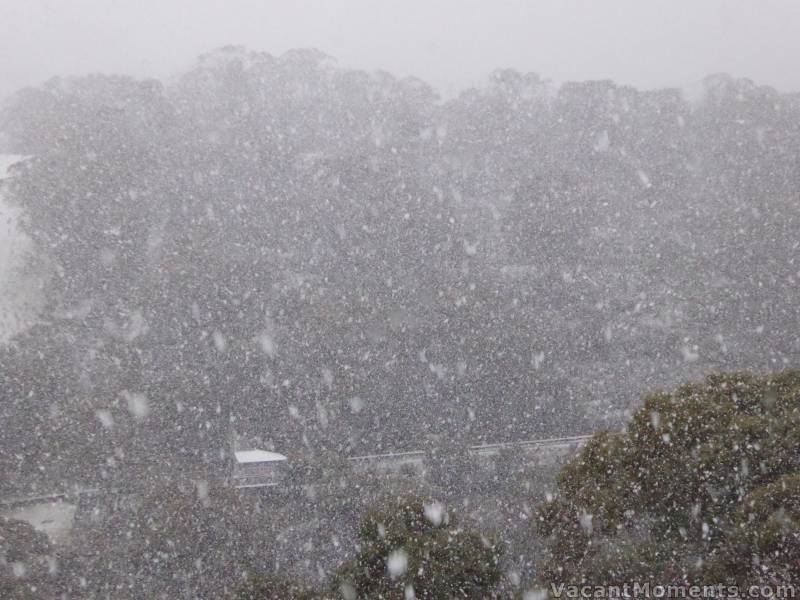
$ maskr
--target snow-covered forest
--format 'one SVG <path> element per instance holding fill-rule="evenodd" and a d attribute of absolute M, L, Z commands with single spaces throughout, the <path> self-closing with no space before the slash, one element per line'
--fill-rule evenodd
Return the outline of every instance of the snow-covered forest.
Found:
<path fill-rule="evenodd" d="M 792 583 L 800 571 L 796 485 L 800 466 L 800 383 L 790 369 L 800 367 L 800 96 L 723 74 L 710 75 L 692 89 L 641 90 L 604 80 L 555 84 L 533 73 L 497 70 L 485 85 L 444 100 L 422 80 L 342 68 L 321 52 L 301 48 L 277 56 L 227 46 L 210 52 L 165 82 L 114 75 L 58 78 L 11 95 L 0 112 L 0 149 L 8 164 L 0 189 L 8 230 L 0 293 L 0 417 L 0 500 L 87 491 L 96 494 L 59 550 L 17 520 L 0 522 L 0 543 L 26 547 L 0 558 L 0 588 L 37 597 L 319 597 L 370 598 L 543 597 L 536 586 L 557 580 L 611 582 L 631 576 L 625 568 L 634 563 L 664 583 L 708 563 L 719 580 L 756 581 L 732 568 L 759 554 L 755 525 L 783 510 L 786 537 L 762 572 Z M 505 448 L 487 481 L 479 481 L 466 448 L 591 434 L 604 429 L 556 479 L 558 465 L 534 468 Z M 292 473 L 278 491 L 244 494 L 230 486 L 235 450 L 252 448 L 282 453 Z M 351 457 L 413 451 L 425 453 L 432 476 L 351 476 L 344 463 Z M 716 476 L 637 503 L 625 490 L 676 482 L 686 470 Z M 729 517 L 748 493 L 766 494 L 771 508 L 757 518 Z M 620 551 L 589 562 L 584 537 L 597 535 Z M 473 561 L 476 574 L 462 596 L 445 586 Z M 371 552 L 380 559 L 373 575 L 363 574 Z M 728 540 L 738 524 L 753 539 Z M 270 579 L 241 592 L 257 573 Z M 647 516 L 619 534 L 634 513 Z M 453 519 L 459 534 L 438 532 Z M 629 553 L 654 551 L 637 563 Z M 746 458 L 728 446 L 751 448 Z M 431 539 L 413 536 L 428 526 Z"/>

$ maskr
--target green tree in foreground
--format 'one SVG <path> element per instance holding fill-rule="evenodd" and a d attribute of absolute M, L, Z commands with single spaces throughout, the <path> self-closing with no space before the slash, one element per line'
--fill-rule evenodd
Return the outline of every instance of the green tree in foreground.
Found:
<path fill-rule="evenodd" d="M 36 530 L 26 522 L 0 517 L 0 598 L 13 598 L 24 599 L 54 596 L 57 583 L 55 575 L 57 563 L 52 553 L 50 542 L 45 534 Z"/>
<path fill-rule="evenodd" d="M 539 508 L 537 531 L 548 539 L 550 553 L 545 562 L 541 578 L 548 583 L 616 584 L 640 578 L 667 584 L 679 581 L 750 585 L 768 582 L 800 584 L 800 371 L 789 371 L 762 377 L 743 374 L 711 375 L 701 382 L 686 385 L 673 392 L 649 395 L 623 434 L 600 433 L 559 473 L 557 494 Z"/>
<path fill-rule="evenodd" d="M 456 519 L 439 503 L 425 501 L 416 497 L 402 497 L 368 513 L 360 528 L 359 535 L 361 547 L 357 555 L 341 569 L 335 578 L 335 588 L 344 598 L 368 598 L 401 599 L 411 597 L 422 599 L 447 598 L 490 598 L 501 578 L 499 563 L 500 552 L 492 542 L 479 534 L 459 526 Z"/>
<path fill-rule="evenodd" d="M 301 584 L 272 577 L 262 575 L 258 575 L 247 582 L 247 584 L 241 587 L 236 599 L 240 600 L 320 600 L 323 598 L 313 590 Z"/>
<path fill-rule="evenodd" d="M 333 576 L 326 592 L 315 592 L 301 585 L 267 576 L 255 576 L 239 592 L 237 597 L 243 600 L 306 600 L 341 599 L 345 600 L 442 599 L 446 598 L 483 599 L 496 597 L 501 577 L 499 550 L 489 539 L 458 525 L 456 519 L 439 503 L 412 496 L 402 496 L 367 513 L 360 527 L 358 552 L 355 557 L 343 565 Z"/>

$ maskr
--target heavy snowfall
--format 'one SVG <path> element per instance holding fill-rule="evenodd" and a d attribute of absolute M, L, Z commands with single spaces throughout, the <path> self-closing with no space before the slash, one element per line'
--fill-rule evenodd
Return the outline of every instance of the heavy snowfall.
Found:
<path fill-rule="evenodd" d="M 574 585 L 608 596 L 629 582 L 667 587 L 675 596 L 694 586 L 719 586 L 716 597 L 746 597 L 752 585 L 764 596 L 792 597 L 800 576 L 800 96 L 737 75 L 711 74 L 687 88 L 638 88 L 608 80 L 554 82 L 534 73 L 496 69 L 484 83 L 448 97 L 421 79 L 344 67 L 324 52 L 303 47 L 276 54 L 227 45 L 209 51 L 163 80 L 108 73 L 53 78 L 8 95 L 0 115 L 0 598 L 212 598 L 267 599 L 556 598 Z"/>

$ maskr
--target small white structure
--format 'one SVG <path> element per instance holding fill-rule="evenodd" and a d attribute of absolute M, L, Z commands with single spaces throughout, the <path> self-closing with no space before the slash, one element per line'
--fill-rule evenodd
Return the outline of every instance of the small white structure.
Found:
<path fill-rule="evenodd" d="M 257 449 L 241 450 L 234 452 L 235 460 L 233 476 L 233 480 L 235 488 L 251 488 L 275 486 L 285 478 L 288 461 L 287 457 L 279 453 Z"/>

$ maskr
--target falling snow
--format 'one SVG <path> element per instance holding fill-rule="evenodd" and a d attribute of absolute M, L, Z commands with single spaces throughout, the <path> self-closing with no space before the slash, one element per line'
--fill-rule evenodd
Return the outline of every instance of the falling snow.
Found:
<path fill-rule="evenodd" d="M 800 106 L 797 95 L 726 74 L 709 75 L 686 89 L 642 89 L 605 79 L 557 82 L 535 73 L 499 68 L 469 89 L 442 92 L 419 79 L 349 67 L 318 50 L 294 49 L 277 55 L 230 45 L 210 50 L 163 80 L 106 74 L 57 77 L 8 96 L 0 115 L 0 597 L 19 598 L 548 598 L 559 584 L 620 582 L 636 577 L 664 585 L 701 584 L 716 578 L 754 585 L 798 584 L 800 343 L 798 302 Z"/>

